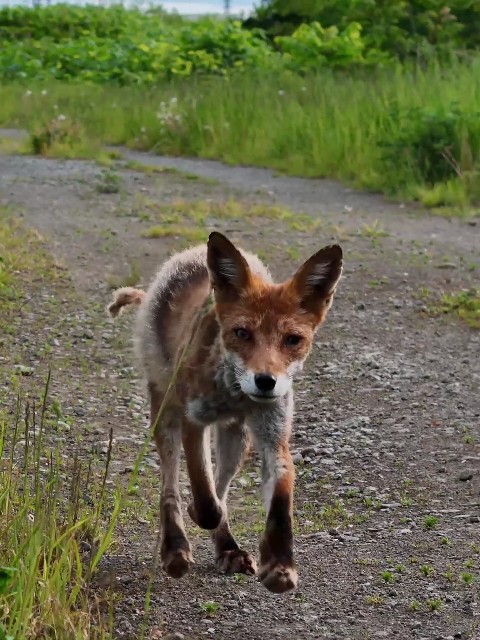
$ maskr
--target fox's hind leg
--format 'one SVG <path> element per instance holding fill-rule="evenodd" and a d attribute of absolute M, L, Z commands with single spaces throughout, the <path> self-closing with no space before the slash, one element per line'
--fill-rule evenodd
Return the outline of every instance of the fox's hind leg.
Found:
<path fill-rule="evenodd" d="M 179 477 L 181 446 L 181 416 L 174 410 L 167 408 L 162 409 L 162 414 L 158 416 L 164 396 L 154 385 L 149 385 L 151 405 L 151 425 L 155 424 L 154 436 L 161 461 L 162 474 L 161 517 L 162 537 L 161 552 L 162 566 L 168 575 L 175 578 L 180 578 L 188 571 L 193 563 L 191 548 L 185 533 L 182 515 L 179 487 Z"/>
<path fill-rule="evenodd" d="M 228 521 L 226 501 L 231 481 L 242 467 L 249 444 L 249 438 L 247 430 L 242 422 L 236 422 L 225 425 L 218 425 L 214 431 L 216 456 L 215 482 L 217 495 L 223 507 L 224 516 L 219 526 L 212 533 L 212 539 L 215 546 L 216 566 L 220 571 L 231 574 L 236 573 L 256 574 L 256 563 L 254 557 L 240 549 L 231 532 Z"/>

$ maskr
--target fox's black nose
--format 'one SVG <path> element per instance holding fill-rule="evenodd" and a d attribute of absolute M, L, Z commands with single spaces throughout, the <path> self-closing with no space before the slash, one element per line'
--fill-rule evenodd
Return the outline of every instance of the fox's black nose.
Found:
<path fill-rule="evenodd" d="M 276 384 L 276 378 L 269 374 L 264 373 L 260 373 L 255 375 L 255 383 L 258 389 L 262 392 L 268 392 L 273 390 Z"/>

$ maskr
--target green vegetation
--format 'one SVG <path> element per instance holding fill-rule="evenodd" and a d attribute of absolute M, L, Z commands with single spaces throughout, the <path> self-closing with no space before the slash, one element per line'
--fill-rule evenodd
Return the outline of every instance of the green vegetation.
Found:
<path fill-rule="evenodd" d="M 426 516 L 423 523 L 425 528 L 430 530 L 435 528 L 439 521 L 439 518 L 435 516 Z"/>
<path fill-rule="evenodd" d="M 480 18 L 475 9 L 458 0 L 447 11 L 438 0 L 419 0 L 413 3 L 384 1 L 381 8 L 369 2 L 331 0 L 317 11 L 317 3 L 305 2 L 296 7 L 296 29 L 282 28 L 276 35 L 229 20 L 211 18 L 189 22 L 154 9 L 148 12 L 122 8 L 58 6 L 31 9 L 7 8 L 0 10 L 2 101 L 0 105 L 0 125 L 26 127 L 30 133 L 30 150 L 45 155 L 96 156 L 103 143 L 122 144 L 159 153 L 221 159 L 227 162 L 263 166 L 296 175 L 337 177 L 366 189 L 379 190 L 396 197 L 416 199 L 432 208 L 460 208 L 467 213 L 480 197 L 480 60 L 475 51 L 479 32 L 472 27 Z M 290 14 L 282 3 L 270 2 L 269 8 L 286 19 Z"/>
<path fill-rule="evenodd" d="M 452 0 L 447 4 L 437 0 L 383 0 L 379 3 L 368 0 L 325 0 L 321 2 L 313 0 L 270 0 L 261 4 L 255 15 L 247 21 L 248 26 L 264 28 L 271 39 L 280 34 L 290 34 L 297 29 L 299 24 L 317 21 L 327 28 L 337 28 L 341 30 L 353 23 L 361 24 L 363 39 L 367 54 L 371 51 L 381 51 L 384 57 L 428 59 L 432 55 L 452 55 L 452 49 L 474 49 L 480 44 L 480 10 L 478 3 L 467 0 Z"/>
<path fill-rule="evenodd" d="M 61 447 L 48 442 L 46 435 L 54 433 L 62 440 L 62 429 L 58 406 L 48 398 L 49 378 L 36 405 L 35 395 L 29 397 L 21 391 L 20 377 L 31 374 L 29 367 L 17 366 L 2 394 L 0 401 L 0 528 L 0 638 L 63 638 L 73 640 L 87 637 L 97 640 L 109 637 L 108 623 L 100 623 L 98 608 L 89 593 L 92 576 L 111 540 L 112 528 L 119 511 L 119 497 L 117 493 L 106 498 L 105 481 L 110 459 L 108 455 L 103 471 L 96 472 L 77 456 L 73 459 L 62 454 Z M 57 276 L 55 266 L 36 235 L 23 229 L 2 211 L 0 217 L 0 297 L 2 301 L 0 313 L 0 353 L 4 353 L 13 322 L 24 302 L 26 289 L 33 282 L 47 278 L 54 282 Z M 10 387 L 17 396 L 13 414 L 4 396 Z"/>
<path fill-rule="evenodd" d="M 451 313 L 463 319 L 467 324 L 473 328 L 480 329 L 480 291 L 474 290 L 464 290 L 462 291 L 444 295 L 441 300 L 438 309 L 438 313 Z"/>

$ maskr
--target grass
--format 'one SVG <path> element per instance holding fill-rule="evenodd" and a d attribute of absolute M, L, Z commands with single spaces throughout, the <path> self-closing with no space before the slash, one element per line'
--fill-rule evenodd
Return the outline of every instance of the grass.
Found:
<path fill-rule="evenodd" d="M 172 82 L 153 88 L 78 85 L 57 83 L 24 85 L 12 83 L 3 85 L 0 109 L 0 125 L 25 127 L 36 137 L 62 115 L 73 133 L 81 132 L 77 145 L 98 149 L 98 143 L 119 144 L 160 153 L 220 159 L 228 163 L 270 167 L 276 171 L 308 177 L 328 176 L 342 179 L 362 188 L 377 190 L 399 197 L 416 198 L 430 206 L 468 206 L 471 200 L 470 192 L 477 180 L 471 177 L 472 168 L 460 166 L 457 174 L 446 183 L 428 184 L 413 170 L 401 172 L 384 161 L 382 142 L 400 127 L 398 112 L 418 108 L 435 111 L 448 111 L 454 103 L 462 110 L 471 113 L 477 111 L 480 86 L 479 59 L 467 64 L 458 63 L 445 67 L 433 64 L 423 69 L 402 67 L 370 73 L 366 78 L 352 75 L 339 76 L 327 70 L 308 77 L 277 74 L 248 74 L 226 78 L 202 78 Z M 467 138 L 463 140 L 466 157 L 475 157 L 479 149 L 466 147 L 476 144 Z M 169 105 L 169 118 L 158 118 L 160 102 Z"/>
<path fill-rule="evenodd" d="M 435 528 L 439 521 L 439 518 L 435 516 L 426 516 L 423 522 L 425 529 L 430 530 Z"/>
<path fill-rule="evenodd" d="M 36 283 L 60 292 L 68 281 L 62 276 L 38 235 L 22 227 L 6 210 L 0 211 L 0 351 L 3 363 L 0 402 L 0 572 L 0 638 L 31 640 L 39 638 L 43 640 L 107 640 L 113 637 L 115 598 L 108 587 L 99 587 L 94 580 L 102 558 L 114 541 L 114 529 L 131 507 L 130 489 L 136 486 L 140 466 L 151 439 L 146 437 L 124 490 L 110 480 L 109 472 L 112 450 L 112 433 L 102 463 L 95 454 L 86 453 L 84 446 L 79 446 L 82 456 L 75 454 L 74 424 L 64 422 L 61 403 L 49 395 L 50 371 L 44 389 L 38 388 L 37 376 L 24 378 L 27 367 L 16 368 L 17 354 L 12 352 L 10 336 L 18 327 L 18 315 L 37 290 Z M 149 595 L 157 560 L 154 554 L 152 574 L 145 599 L 143 627 L 149 611 Z M 70 431 L 69 439 L 71 450 L 65 451 L 65 436 Z M 144 639 L 144 627 L 138 637 Z"/>
<path fill-rule="evenodd" d="M 476 288 L 464 289 L 443 294 L 435 299 L 429 290 L 425 288 L 419 292 L 419 297 L 425 301 L 428 313 L 434 316 L 443 315 L 450 315 L 460 319 L 473 329 L 480 329 L 480 291 Z"/>
<path fill-rule="evenodd" d="M 114 498 L 115 504 L 108 504 L 104 483 L 91 474 L 91 470 L 75 457 L 65 459 L 58 448 L 52 449 L 44 440 L 45 429 L 50 428 L 47 406 L 48 383 L 38 413 L 34 406 L 19 398 L 13 420 L 3 415 L 0 419 L 0 454 L 3 470 L 0 480 L 0 510 L 3 516 L 0 526 L 0 563 L 3 567 L 2 611 L 0 615 L 0 632 L 11 638 L 64 638 L 70 640 L 85 638 L 100 639 L 110 637 L 112 631 L 100 620 L 95 601 L 90 596 L 91 579 L 98 564 L 111 541 L 113 526 L 119 510 L 119 494 Z M 87 493 L 97 508 L 92 509 L 82 497 Z M 106 479 L 110 459 L 108 455 L 103 478 Z M 107 505 L 112 512 L 110 518 L 104 516 Z"/>
<path fill-rule="evenodd" d="M 471 327 L 476 329 L 480 329 L 480 291 L 475 289 L 470 289 L 443 295 L 436 310 L 439 313 L 448 314 L 452 314 L 460 318 L 464 321 Z"/>
<path fill-rule="evenodd" d="M 105 484 L 110 459 L 107 455 L 104 470 L 97 471 L 76 456 L 67 456 L 48 438 L 60 428 L 58 403 L 48 401 L 49 376 L 37 402 L 35 393 L 26 395 L 20 382 L 22 370 L 18 369 L 17 377 L 13 373 L 3 393 L 9 393 L 10 401 L 3 395 L 0 402 L 0 575 L 0 637 L 4 638 L 81 640 L 86 637 L 101 640 L 111 637 L 109 625 L 100 619 L 98 608 L 90 590 L 91 581 L 97 566 L 111 541 L 113 526 L 119 510 L 119 494 L 106 495 Z M 55 265 L 45 250 L 41 238 L 23 228 L 3 210 L 0 215 L 0 331 L 4 336 L 0 342 L 0 351 L 6 354 L 10 325 L 28 300 L 28 294 L 34 281 L 55 281 L 58 275 Z M 96 505 L 94 509 L 86 502 L 85 495 Z M 12 408 L 12 397 L 16 392 L 16 400 Z"/>
<path fill-rule="evenodd" d="M 321 222 L 307 215 L 295 213 L 284 207 L 230 200 L 224 201 L 216 201 L 210 199 L 189 201 L 178 200 L 166 205 L 159 205 L 155 202 L 145 200 L 137 205 L 137 215 L 143 219 L 160 221 L 159 223 L 144 229 L 141 234 L 144 238 L 161 238 L 172 237 L 181 238 L 192 243 L 202 242 L 207 239 L 212 220 L 220 221 L 231 220 L 237 222 L 246 220 L 250 224 L 264 220 L 269 220 L 281 222 L 289 229 L 304 233 L 313 232 L 321 226 Z"/>

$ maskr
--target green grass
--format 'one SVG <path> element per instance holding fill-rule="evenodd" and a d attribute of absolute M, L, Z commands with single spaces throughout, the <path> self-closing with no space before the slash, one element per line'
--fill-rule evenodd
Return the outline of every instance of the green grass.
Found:
<path fill-rule="evenodd" d="M 473 289 L 443 295 L 437 309 L 438 313 L 452 314 L 462 319 L 472 328 L 480 329 L 480 291 Z"/>
<path fill-rule="evenodd" d="M 125 489 L 107 482 L 111 457 L 112 434 L 104 463 L 100 462 L 77 441 L 72 448 L 79 451 L 80 455 L 65 451 L 65 425 L 74 439 L 74 425 L 62 422 L 63 414 L 59 400 L 49 397 L 50 372 L 42 389 L 37 376 L 30 378 L 30 367 L 16 367 L 18 354 L 13 350 L 10 336 L 18 331 L 20 310 L 34 298 L 40 287 L 50 286 L 53 291 L 63 291 L 68 282 L 46 250 L 42 237 L 17 223 L 11 211 L 0 210 L 0 355 L 2 359 L 2 383 L 0 387 L 0 593 L 0 638 L 31 640 L 39 638 L 43 640 L 106 640 L 112 637 L 115 600 L 109 589 L 96 587 L 95 576 L 102 558 L 114 541 L 114 529 L 130 507 L 129 489 L 135 485 L 140 465 L 151 440 L 146 438 Z M 149 609 L 148 592 L 145 599 L 145 616 Z M 51 310 L 47 302 L 41 311 Z M 138 514 L 138 498 L 135 508 Z"/>
<path fill-rule="evenodd" d="M 105 482 L 110 456 L 103 470 L 95 471 L 76 456 L 66 457 L 61 449 L 50 441 L 51 434 L 58 431 L 59 406 L 48 398 L 49 377 L 43 391 L 39 390 L 40 400 L 36 403 L 34 394 L 26 394 L 19 379 L 23 370 L 13 368 L 0 400 L 0 558 L 0 638 L 83 640 L 85 637 L 100 640 L 110 637 L 109 623 L 102 623 L 94 600 L 89 592 L 92 576 L 112 538 L 112 529 L 119 510 L 119 494 L 106 495 Z M 5 210 L 0 212 L 0 332 L 0 354 L 8 353 L 8 338 L 17 316 L 37 281 L 55 283 L 58 273 L 39 236 L 23 228 Z M 16 390 L 17 398 L 15 403 L 10 392 L 8 402 L 5 395 L 9 389 Z M 86 493 L 95 505 L 93 509 L 85 500 Z M 5 365 L 5 376 L 11 370 Z"/>
<path fill-rule="evenodd" d="M 82 131 L 83 147 L 98 147 L 98 143 L 122 144 L 159 153 L 221 159 L 229 163 L 265 166 L 286 173 L 310 177 L 327 176 L 343 179 L 359 187 L 383 191 L 398 197 L 418 198 L 430 206 L 448 205 L 468 208 L 478 183 L 471 159 L 478 155 L 477 141 L 466 134 L 461 140 L 463 150 L 456 175 L 445 182 L 429 185 L 403 163 L 401 167 L 384 162 L 382 143 L 400 128 L 399 113 L 418 108 L 434 112 L 451 109 L 454 104 L 467 113 L 477 113 L 480 93 L 480 60 L 474 60 L 470 65 L 457 63 L 443 68 L 438 65 L 414 70 L 398 66 L 386 72 L 372 72 L 366 77 L 336 75 L 328 70 L 308 77 L 262 73 L 223 78 L 206 78 L 172 82 L 153 88 L 78 85 L 55 83 L 22 85 L 13 83 L 3 84 L 0 108 L 0 125 L 24 127 L 34 133 L 62 114 L 75 130 Z"/>

